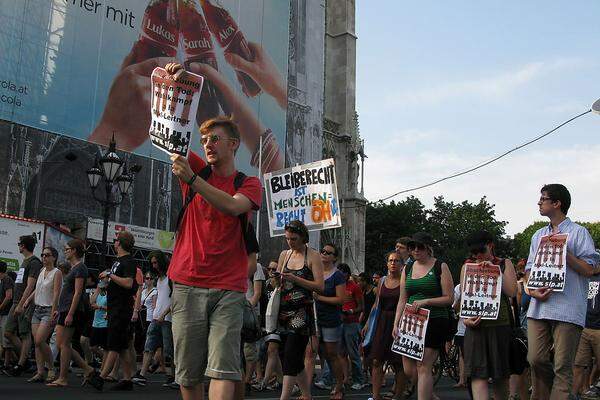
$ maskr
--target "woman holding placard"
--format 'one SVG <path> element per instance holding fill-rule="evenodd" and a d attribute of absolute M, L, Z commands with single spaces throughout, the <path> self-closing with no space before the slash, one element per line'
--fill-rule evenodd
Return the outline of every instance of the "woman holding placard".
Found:
<path fill-rule="evenodd" d="M 314 332 L 315 326 L 313 306 L 313 292 L 322 293 L 324 289 L 323 272 L 323 266 L 319 253 L 308 246 L 309 237 L 308 230 L 302 222 L 295 220 L 285 226 L 285 239 L 291 249 L 281 252 L 278 263 L 278 269 L 280 273 L 281 295 L 278 322 L 283 347 L 282 366 L 284 378 L 281 396 L 281 400 L 286 400 L 290 398 L 294 384 L 297 383 L 302 393 L 302 399 L 311 399 L 309 379 L 305 371 L 304 358 L 305 350 L 310 337 Z"/>
<path fill-rule="evenodd" d="M 400 290 L 400 296 L 397 306 L 393 332 L 394 338 L 398 337 L 398 329 L 406 304 L 412 304 L 416 312 L 421 308 L 429 310 L 429 317 L 425 334 L 423 358 L 420 362 L 410 357 L 403 356 L 404 371 L 417 386 L 418 400 L 431 400 L 433 393 L 433 387 L 432 366 L 448 336 L 450 325 L 448 308 L 453 302 L 453 283 L 451 274 L 447 264 L 433 257 L 433 239 L 428 233 L 416 233 L 408 244 L 409 251 L 411 251 L 414 261 L 405 267 L 401 277 Z"/>
<path fill-rule="evenodd" d="M 517 283 L 515 270 L 510 260 L 498 258 L 494 254 L 494 241 L 492 235 L 484 231 L 474 233 L 468 237 L 467 244 L 471 256 L 465 263 L 461 272 L 461 293 L 465 292 L 465 277 L 466 264 L 486 264 L 492 266 L 499 266 L 502 282 L 497 319 L 484 319 L 480 316 L 464 318 L 466 329 L 464 341 L 464 354 L 465 374 L 470 380 L 474 400 L 488 399 L 488 379 L 493 378 L 494 399 L 508 399 L 509 379 L 511 372 L 509 362 L 511 330 L 509 298 L 516 296 Z"/>
<path fill-rule="evenodd" d="M 384 376 L 383 367 L 385 363 L 391 364 L 395 371 L 395 388 L 394 399 L 402 399 L 405 386 L 405 377 L 402 365 L 402 357 L 397 353 L 390 351 L 393 341 L 392 334 L 396 309 L 400 295 L 400 279 L 403 262 L 401 257 L 396 251 L 388 253 L 386 258 L 387 262 L 388 275 L 380 279 L 375 301 L 368 321 L 363 329 L 363 336 L 368 336 L 367 332 L 371 325 L 373 330 L 366 361 L 372 364 L 372 400 L 378 400 L 382 399 L 380 392 Z"/>

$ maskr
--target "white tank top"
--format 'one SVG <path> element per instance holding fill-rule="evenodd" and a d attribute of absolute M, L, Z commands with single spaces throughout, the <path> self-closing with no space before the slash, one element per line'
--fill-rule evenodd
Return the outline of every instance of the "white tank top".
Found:
<path fill-rule="evenodd" d="M 35 306 L 41 306 L 48 307 L 52 306 L 54 281 L 54 276 L 59 270 L 55 268 L 48 272 L 44 267 L 40 272 L 36 284 L 34 299 Z"/>

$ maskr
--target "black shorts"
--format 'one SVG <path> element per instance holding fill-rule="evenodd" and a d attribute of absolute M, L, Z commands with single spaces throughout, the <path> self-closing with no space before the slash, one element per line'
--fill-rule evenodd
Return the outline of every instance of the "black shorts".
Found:
<path fill-rule="evenodd" d="M 425 347 L 440 350 L 445 343 L 449 335 L 448 333 L 450 328 L 450 322 L 448 318 L 433 318 L 428 321 L 426 336 L 425 339 Z"/>
<path fill-rule="evenodd" d="M 91 331 L 90 342 L 90 346 L 95 347 L 97 346 L 103 348 L 101 349 L 106 349 L 107 346 L 108 328 L 98 328 L 92 327 Z"/>
<path fill-rule="evenodd" d="M 131 313 L 124 313 L 128 317 L 112 316 L 108 316 L 107 350 L 112 351 L 120 352 L 127 349 L 133 337 L 133 332 L 130 317 Z"/>
<path fill-rule="evenodd" d="M 78 335 L 81 335 L 83 328 L 84 321 L 85 317 L 82 312 L 76 311 L 73 317 L 72 322 L 69 328 L 74 328 Z M 65 321 L 69 311 L 59 312 L 57 321 L 57 325 L 66 326 Z"/>
<path fill-rule="evenodd" d="M 305 367 L 304 362 L 305 351 L 310 338 L 311 336 L 294 333 L 288 333 L 281 335 L 283 343 L 282 344 L 283 349 L 282 366 L 283 375 L 292 376 L 296 376 L 303 371 Z"/>

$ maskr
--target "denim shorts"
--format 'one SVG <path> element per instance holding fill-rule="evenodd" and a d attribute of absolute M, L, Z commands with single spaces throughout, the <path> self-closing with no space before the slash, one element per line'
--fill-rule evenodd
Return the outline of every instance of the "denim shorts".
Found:
<path fill-rule="evenodd" d="M 51 312 L 52 308 L 51 306 L 38 306 L 36 305 L 33 313 L 31 323 L 34 324 L 39 324 L 43 323 L 46 324 L 50 324 L 52 320 Z"/>
<path fill-rule="evenodd" d="M 320 341 L 327 343 L 337 342 L 341 342 L 343 333 L 343 327 L 340 323 L 340 325 L 336 327 L 319 327 L 320 337 Z"/>
<path fill-rule="evenodd" d="M 153 320 L 148 327 L 144 349 L 144 351 L 153 353 L 159 348 L 163 348 L 164 356 L 173 357 L 173 344 L 172 325 L 170 321 L 165 321 L 160 324 Z"/>

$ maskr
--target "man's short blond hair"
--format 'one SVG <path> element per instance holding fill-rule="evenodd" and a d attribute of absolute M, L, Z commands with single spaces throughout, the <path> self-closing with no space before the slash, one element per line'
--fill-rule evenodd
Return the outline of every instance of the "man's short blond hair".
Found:
<path fill-rule="evenodd" d="M 240 140 L 240 136 L 239 129 L 237 125 L 230 116 L 220 116 L 213 118 L 209 119 L 202 123 L 202 124 L 199 128 L 201 135 L 205 135 L 210 133 L 214 128 L 219 127 L 224 127 L 230 137 L 234 139 Z"/>

